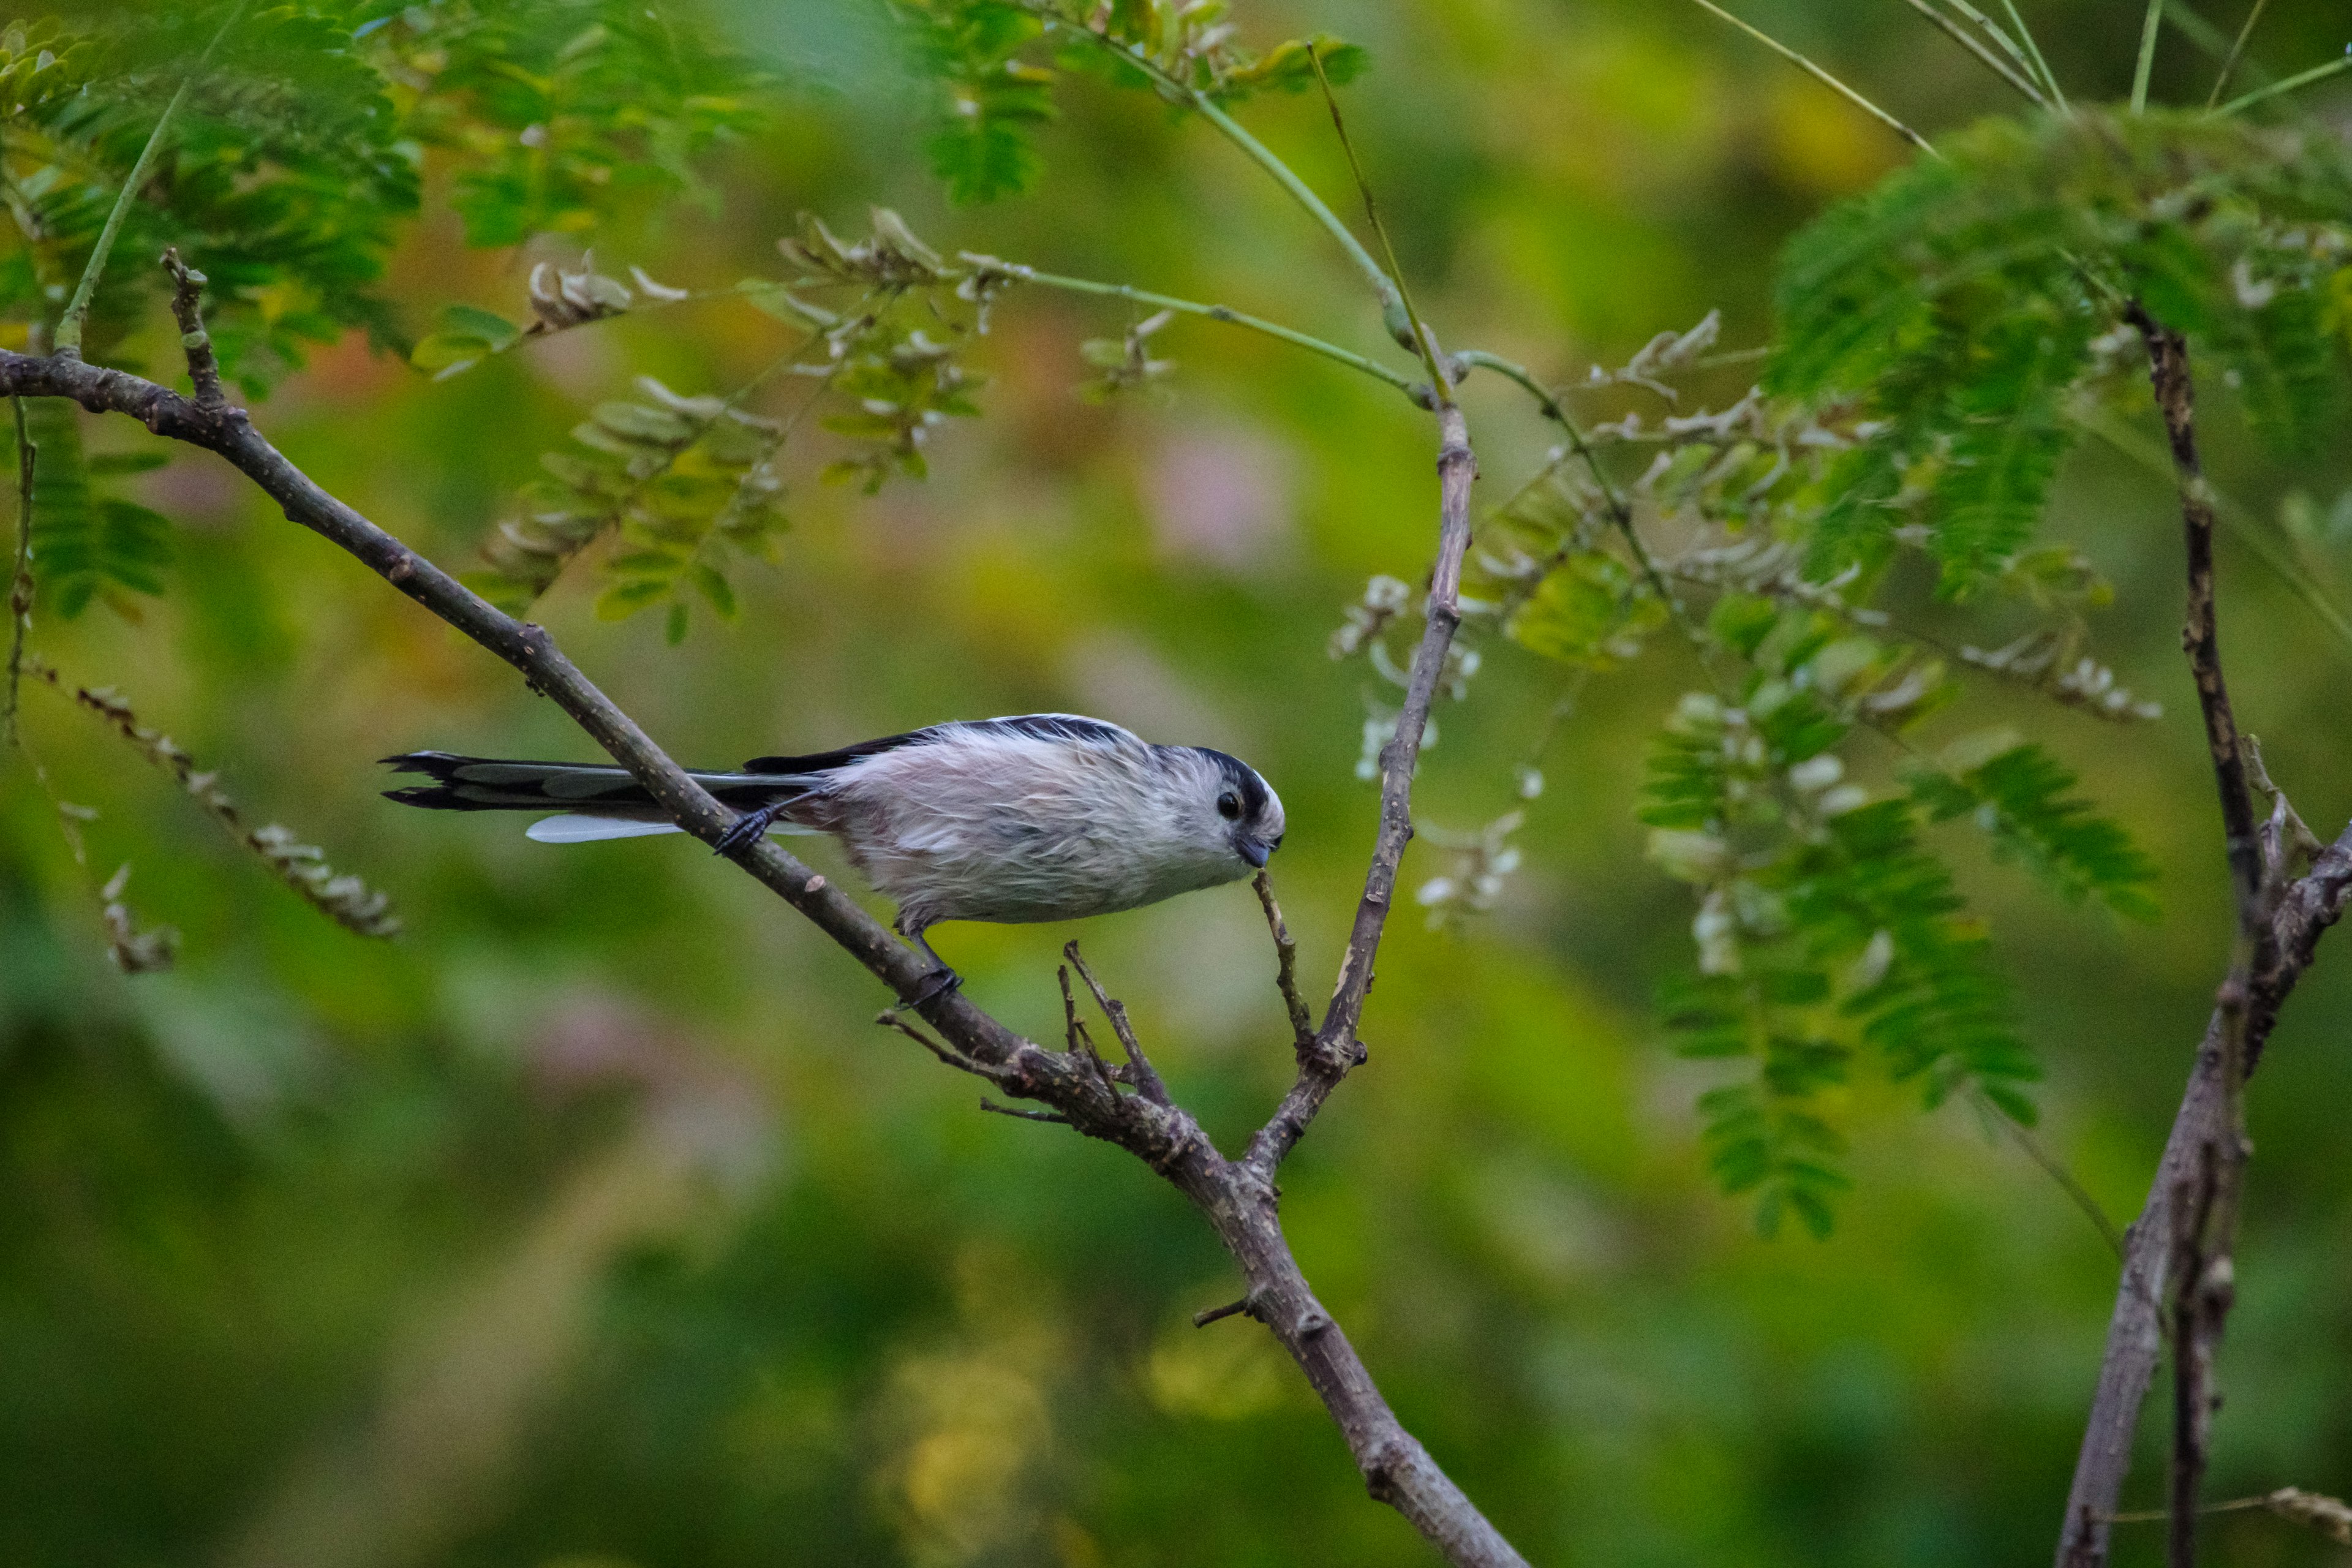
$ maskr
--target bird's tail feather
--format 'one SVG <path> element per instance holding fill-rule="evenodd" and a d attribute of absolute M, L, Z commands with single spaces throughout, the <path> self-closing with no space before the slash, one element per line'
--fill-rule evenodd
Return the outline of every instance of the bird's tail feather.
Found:
<path fill-rule="evenodd" d="M 650 794 L 625 770 L 613 766 L 480 758 L 435 752 L 418 752 L 383 759 L 395 772 L 423 773 L 434 782 L 384 792 L 388 799 L 427 809 L 566 811 L 580 814 L 580 821 L 607 821 L 614 830 L 599 833 L 583 830 L 569 837 L 557 837 L 551 824 L 536 825 L 532 836 L 553 841 L 623 836 L 617 829 L 625 826 L 630 834 L 665 831 L 670 825 L 652 819 L 658 810 Z M 803 795 L 814 780 L 773 773 L 695 773 L 689 775 L 718 798 L 741 809 L 765 805 Z"/>

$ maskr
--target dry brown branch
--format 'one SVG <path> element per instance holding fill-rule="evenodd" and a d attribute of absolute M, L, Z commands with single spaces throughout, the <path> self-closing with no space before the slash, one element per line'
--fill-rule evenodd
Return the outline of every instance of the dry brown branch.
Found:
<path fill-rule="evenodd" d="M 2196 684 L 2219 795 L 2236 913 L 2228 972 L 2146 1205 L 2133 1226 L 2094 1401 L 2056 1552 L 2060 1568 L 2100 1568 L 2107 1560 L 2108 1529 L 2128 1466 L 2133 1435 L 2158 1358 L 2164 1305 L 2169 1298 L 2176 1342 L 2173 1453 L 2168 1479 L 2169 1562 L 2178 1568 L 2195 1562 L 2197 1502 L 2218 1395 L 2210 1374 L 2233 1297 L 2234 1247 L 2245 1160 L 2243 1091 L 2283 1001 L 2309 963 L 2319 934 L 2340 917 L 2352 879 L 2352 829 L 2319 855 L 2303 879 L 2282 887 L 2287 812 L 2274 807 L 2270 847 L 2255 824 L 2252 788 L 2260 762 L 2241 733 L 2231 708 L 2219 647 L 2212 543 L 2215 510 L 2196 444 L 2194 389 L 2186 342 L 2134 301 L 2125 312 L 2145 341 L 2155 399 L 2167 428 L 2184 526 L 2188 600 L 2182 644 Z"/>
<path fill-rule="evenodd" d="M 1452 1563 L 1465 1568 L 1525 1568 L 1523 1559 L 1398 1422 L 1344 1333 L 1313 1295 L 1281 1231 L 1272 1170 L 1359 1055 L 1354 1037 L 1410 825 L 1409 789 L 1430 701 L 1457 622 L 1461 561 L 1469 538 L 1470 448 L 1459 410 L 1440 408 L 1441 544 L 1427 629 L 1414 660 L 1405 714 L 1388 754 L 1375 848 L 1333 1004 L 1293 1089 L 1244 1161 L 1225 1160 L 1186 1110 L 1164 1099 L 1138 1049 L 1130 1068 L 1139 1092 L 1122 1094 L 1089 1052 L 1046 1050 L 1014 1033 L 956 990 L 934 991 L 930 963 L 773 841 L 761 837 L 730 858 L 827 934 L 940 1033 L 940 1047 L 895 1016 L 885 1021 L 947 1059 L 961 1058 L 1014 1097 L 1041 1101 L 1083 1134 L 1118 1145 L 1159 1171 L 1203 1213 L 1241 1268 L 1255 1314 L 1296 1361 L 1338 1426 L 1373 1497 L 1396 1508 Z M 358 559 L 420 605 L 512 666 L 633 775 L 679 827 L 714 847 L 736 819 L 568 661 L 544 628 L 508 616 L 314 482 L 257 432 L 243 409 L 203 404 L 143 379 L 67 357 L 0 352 L 0 395 L 67 396 L 92 411 L 136 417 L 157 435 L 215 452 L 247 475 L 295 521 Z M 1133 1047 L 1131 1027 L 1088 976 L 1124 1044 Z"/>
<path fill-rule="evenodd" d="M 1437 410 L 1441 439 L 1438 461 L 1441 492 L 1440 542 L 1426 604 L 1424 630 L 1411 667 L 1405 700 L 1392 738 L 1381 752 L 1382 783 L 1380 820 L 1374 850 L 1333 995 L 1320 1029 L 1299 1047 L 1299 1075 L 1273 1117 L 1253 1138 L 1244 1162 L 1268 1183 L 1337 1086 L 1368 1055 L 1355 1034 L 1373 978 L 1376 954 L 1392 902 L 1401 858 L 1413 833 L 1410 809 L 1412 781 L 1436 687 L 1461 617 L 1459 595 L 1463 561 L 1470 540 L 1470 497 L 1476 468 L 1461 410 L 1448 403 Z"/>
<path fill-rule="evenodd" d="M 200 304 L 202 289 L 208 280 L 205 275 L 185 266 L 175 247 L 165 248 L 161 262 L 174 282 L 171 309 L 181 333 L 181 340 L 197 404 L 205 407 L 222 406 L 226 401 L 215 354 L 201 318 Z"/>
<path fill-rule="evenodd" d="M 1311 1048 L 1314 1034 L 1310 1011 L 1296 987 L 1296 942 L 1288 931 L 1273 891 L 1269 874 L 1261 868 L 1252 883 L 1262 907 L 1277 955 L 1276 986 L 1284 1001 L 1297 1050 L 1304 1052 Z"/>
<path fill-rule="evenodd" d="M 11 397 L 18 479 L 15 546 L 8 602 L 9 640 L 5 692 L 0 692 L 0 740 L 12 746 L 17 742 L 16 724 L 23 668 L 35 597 L 32 545 L 35 468 L 37 451 L 27 428 L 21 397 Z"/>
<path fill-rule="evenodd" d="M 52 667 L 37 658 L 27 658 L 26 670 L 104 722 L 152 764 L 171 774 L 183 791 L 310 905 L 354 933 L 379 939 L 396 937 L 402 928 L 387 894 L 371 889 L 359 877 L 336 873 L 315 847 L 302 844 L 291 830 L 275 822 L 249 828 L 235 802 L 219 786 L 216 773 L 198 770 L 194 758 L 168 736 L 141 723 L 130 703 L 110 688 L 69 687 Z"/>

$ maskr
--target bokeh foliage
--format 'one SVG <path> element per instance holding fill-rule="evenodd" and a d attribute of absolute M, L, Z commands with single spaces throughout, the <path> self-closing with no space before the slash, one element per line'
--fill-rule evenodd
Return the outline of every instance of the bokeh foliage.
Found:
<path fill-rule="evenodd" d="M 1370 812 L 1350 764 L 1384 735 L 1430 538 L 1426 419 L 1387 388 L 1253 338 L 1021 285 L 1013 262 L 1233 304 L 1378 353 L 1380 312 L 1314 230 L 1180 104 L 1186 89 L 1244 118 L 1343 213 L 1349 189 L 1302 47 L 1316 36 L 1446 346 L 1506 350 L 1565 385 L 1580 447 L 1487 370 L 1465 382 L 1486 475 L 1472 623 L 1423 775 L 1428 932 L 1399 921 L 1367 1025 L 1374 1057 L 1285 1183 L 1301 1256 L 1422 1435 L 1532 1554 L 1628 1561 L 1972 1562 L 2042 1549 L 2112 1283 L 2095 1234 L 1990 1129 L 2032 1112 L 2112 1209 L 2133 1204 L 2220 960 L 2218 864 L 2191 706 L 2168 647 L 2177 549 L 2167 489 L 2081 433 L 2150 417 L 2112 299 L 2137 290 L 2213 358 L 2208 440 L 2280 581 L 2232 552 L 2223 616 L 2244 706 L 2315 823 L 2349 805 L 2326 694 L 2346 652 L 2294 597 L 2342 589 L 2336 412 L 2344 344 L 2341 153 L 2316 132 L 2116 115 L 1977 122 L 1905 170 L 1875 126 L 1675 9 L 1598 3 L 1502 22 L 1476 5 L 1294 15 L 1115 3 L 1099 16 L 1128 60 L 996 0 L 725 9 L 537 4 L 257 7 L 194 92 L 100 296 L 92 354 L 166 373 L 176 352 L 145 261 L 168 240 L 212 276 L 215 334 L 268 428 L 337 492 L 547 622 L 673 749 L 718 761 L 973 712 L 1074 707 L 1250 755 L 1299 824 L 1276 869 L 1311 963 L 1330 961 Z M 629 847 L 567 857 L 377 805 L 364 760 L 422 743 L 541 753 L 578 744 L 484 662 L 185 457 L 155 472 L 138 434 L 37 404 L 37 644 L 79 679 L 121 683 L 225 774 L 400 899 L 407 938 L 362 946 L 255 875 L 110 738 L 29 689 L 27 737 L 88 844 L 78 868 L 20 757 L 0 837 L 10 1240 L 0 1324 L 12 1549 L 34 1557 L 315 1560 L 356 1538 L 382 1561 L 1419 1562 L 1410 1533 L 1362 1502 L 1322 1417 L 1261 1341 L 1186 1325 L 1225 1285 L 1213 1248 L 1141 1172 L 971 1109 L 962 1088 L 861 1037 L 875 998 L 833 953 L 699 858 Z M 2347 1453 L 2341 1205 L 2327 1176 L 2330 987 L 2315 983 L 2257 1082 L 2258 1198 L 2222 1468 L 2245 1489 L 2331 1483 Z M 4 318 L 50 318 L 146 130 L 227 6 L 72 9 L 8 34 Z M 1243 1128 L 1282 1075 L 1281 1029 L 1249 900 L 1199 898 L 1084 933 L 1216 1131 Z M 1910 21 L 1788 3 L 1771 20 L 1931 129 L 2009 108 Z M 951 932 L 975 992 L 1025 1028 L 1051 1028 L 1050 932 Z M 93 889 L 128 859 L 131 901 L 184 933 L 175 973 L 110 977 Z M 2044 40 L 2109 90 L 2137 6 Z M 2292 67 L 2326 41 L 2311 18 L 2276 18 L 2258 56 Z M 2252 1560 L 2301 1560 L 2257 1521 L 2231 1542 Z M 2194 103 L 2211 68 L 2180 47 L 2165 63 Z M 1746 1234 L 1786 1215 L 1826 1245 Z M 1347 664 L 1320 652 L 1351 598 Z"/>

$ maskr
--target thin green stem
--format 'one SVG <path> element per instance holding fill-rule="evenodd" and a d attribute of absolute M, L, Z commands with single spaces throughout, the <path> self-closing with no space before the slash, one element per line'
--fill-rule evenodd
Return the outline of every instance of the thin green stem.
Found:
<path fill-rule="evenodd" d="M 993 263 L 1021 281 L 1070 292 L 1125 300 L 1141 305 L 1198 316 L 1257 331 L 1359 371 L 1411 395 L 1414 384 L 1409 376 L 1360 354 L 1290 328 L 1217 304 L 1204 304 L 1123 285 L 1047 273 L 1016 263 Z"/>
<path fill-rule="evenodd" d="M 2165 0 L 2148 0 L 2136 67 L 2131 100 L 2131 112 L 2137 115 L 2145 113 L 2158 41 L 2164 13 Z"/>
<path fill-rule="evenodd" d="M 2269 0 L 2255 0 L 2225 58 L 2209 96 L 2206 107 L 2210 111 L 2219 105 L 2222 92 L 2239 63 L 2254 30 L 2267 5 Z"/>
<path fill-rule="evenodd" d="M 1907 4 L 2038 107 L 2046 108 L 2048 100 L 2038 88 L 1926 0 L 1905 0 Z"/>
<path fill-rule="evenodd" d="M 2126 1255 L 2125 1238 L 2112 1218 L 2061 1160 L 2044 1149 L 2025 1125 L 1973 1084 L 1969 1090 L 1979 1111 L 2024 1152 L 2032 1162 L 2052 1179 L 2093 1225 L 2119 1260 Z"/>
<path fill-rule="evenodd" d="M 2003 0 L 2003 5 L 2016 30 L 2016 35 L 2030 58 L 2043 86 L 2062 113 L 2071 114 L 2071 107 L 2031 31 L 2027 26 L 2013 0 Z"/>
<path fill-rule="evenodd" d="M 1942 157 L 1922 135 L 1801 53 L 1790 48 L 1709 0 L 1693 0 L 1700 7 L 1738 29 L 1793 64 L 1931 156 Z"/>
<path fill-rule="evenodd" d="M 1261 168 L 1332 236 L 1375 291 L 1385 310 L 1402 311 L 1402 299 L 1394 281 L 1330 208 L 1281 159 L 1228 115 L 1204 93 L 1168 73 L 1139 48 L 1124 47 L 1101 34 L 1045 11 L 1031 9 L 1046 28 L 1085 41 L 1143 72 L 1167 92 L 1201 115 Z"/>
<path fill-rule="evenodd" d="M 34 511 L 34 477 L 37 448 L 31 439 L 21 396 L 11 397 L 18 474 L 16 551 L 8 605 L 11 627 L 4 702 L 0 700 L 0 733 L 11 747 L 18 745 L 17 715 L 26 647 L 35 595 L 31 535 Z"/>
<path fill-rule="evenodd" d="M 1948 0 L 1949 4 L 1996 43 L 2013 68 L 2033 81 L 2039 87 L 2040 78 L 2029 58 L 2004 27 L 1968 0 Z"/>
<path fill-rule="evenodd" d="M 1487 368 L 1516 383 L 1534 397 L 1543 416 L 1559 426 L 1602 493 L 1612 519 L 1651 587 L 1684 635 L 1699 651 L 1703 667 L 1710 643 L 1677 595 L 1636 531 L 1632 503 L 1603 468 L 1583 430 L 1551 391 L 1544 386 L 1525 366 L 1484 351 L 1463 351 L 1453 356 L 1466 367 Z M 1712 668 L 1707 666 L 1709 678 L 1724 688 Z"/>
<path fill-rule="evenodd" d="M 2237 541 L 2263 565 L 2276 575 L 2347 648 L 2352 648 L 2352 618 L 2335 604 L 2313 578 L 2288 557 L 2254 520 L 2249 509 L 2217 489 L 2210 489 L 2216 515 Z M 2109 411 L 2098 408 L 2077 417 L 2083 427 L 2152 474 L 2168 479 L 2175 477 L 2171 458 L 2162 447 Z"/>
<path fill-rule="evenodd" d="M 2242 96 L 2225 104 L 2213 112 L 2225 116 L 2232 115 L 2258 103 L 2340 74 L 2352 68 L 2352 52 L 2343 57 Z"/>
<path fill-rule="evenodd" d="M 165 107 L 122 186 L 100 232 L 56 333 L 56 353 L 79 356 L 85 320 L 94 293 L 127 213 L 159 155 L 171 122 L 250 1 L 238 0 Z"/>
<path fill-rule="evenodd" d="M 1344 119 L 1314 42 L 1307 44 L 1307 56 L 1320 87 L 1337 134 L 1365 206 L 1368 220 L 1382 247 L 1387 261 L 1387 274 L 1396 287 L 1414 343 L 1429 374 L 1433 407 L 1442 408 L 1452 405 L 1450 385 L 1437 357 L 1431 333 L 1424 328 L 1403 280 L 1403 272 L 1378 210 L 1374 195 L 1346 128 Z"/>

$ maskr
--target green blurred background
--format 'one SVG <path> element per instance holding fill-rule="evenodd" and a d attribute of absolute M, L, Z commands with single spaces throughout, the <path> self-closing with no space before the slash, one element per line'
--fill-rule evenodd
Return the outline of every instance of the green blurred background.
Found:
<path fill-rule="evenodd" d="M 43 689 L 26 691 L 27 738 L 142 916 L 185 933 L 175 972 L 130 979 L 110 968 L 91 893 L 21 758 L 0 796 L 0 1563 L 359 1565 L 1423 1563 L 1428 1549 L 1364 1493 L 1336 1433 L 1276 1346 L 1245 1321 L 1190 1327 L 1235 1280 L 1207 1227 L 1132 1159 L 1059 1131 L 978 1114 L 971 1084 L 873 1026 L 875 983 L 751 881 L 677 839 L 550 849 L 509 818 L 405 813 L 379 800 L 375 757 L 416 747 L 585 757 L 586 743 L 511 674 L 273 510 L 220 463 L 193 455 L 139 484 L 182 528 L 173 592 L 134 625 L 101 612 L 36 630 L 68 678 L 118 686 L 260 820 L 279 819 L 397 900 L 407 934 L 367 943 L 300 906 L 117 740 Z M 1688 958 L 1688 897 L 1644 862 L 1632 809 L 1644 736 L 1694 673 L 1668 648 L 1591 685 L 1550 745 L 1501 907 L 1455 931 L 1394 921 L 1364 1029 L 1372 1050 L 1286 1171 L 1286 1220 L 1302 1262 L 1406 1421 L 1537 1563 L 1913 1565 L 2040 1562 L 2053 1536 L 2115 1284 L 2113 1258 L 2053 1184 L 1966 1111 L 1853 1090 L 1856 1186 L 1830 1240 L 1762 1240 L 1706 1177 L 1691 1100 L 1714 1076 L 1658 1045 L 1651 987 Z M 541 608 L 572 658 L 681 759 L 717 764 L 983 713 L 1073 709 L 1249 757 L 1285 795 L 1292 830 L 1275 868 L 1314 991 L 1327 983 L 1372 829 L 1374 790 L 1354 775 L 1368 689 L 1323 645 L 1369 574 L 1419 574 L 1433 537 L 1429 424 L 1377 385 L 1244 334 L 1185 321 L 1153 341 L 1181 366 L 1165 403 L 1082 404 L 1077 342 L 1121 331 L 1119 310 L 1030 292 L 1001 304 L 982 356 L 986 416 L 940 433 L 931 478 L 866 500 L 814 483 L 822 437 L 791 468 L 782 565 L 739 576 L 747 613 L 667 648 L 656 617 L 605 625 L 570 579 Z M 1443 333 L 1570 379 L 1721 307 L 1729 345 L 1762 342 L 1778 242 L 1903 155 L 1885 132 L 1683 0 L 1332 0 L 1240 7 L 1254 39 L 1328 27 L 1372 51 L 1347 107 L 1422 306 Z M 712 171 L 718 203 L 650 212 L 592 237 L 602 266 L 707 288 L 776 266 L 772 242 L 805 208 L 849 234 L 887 204 L 933 242 L 1234 305 L 1373 350 L 1378 321 L 1329 243 L 1206 128 L 1089 79 L 1070 89 L 1034 195 L 950 212 L 923 172 L 907 84 L 842 0 L 740 1 L 733 33 L 819 82 Z M 2168 717 L 2127 730 L 1984 694 L 1975 716 L 2031 725 L 2165 864 L 2163 921 L 2134 930 L 2051 901 L 1956 838 L 2048 1066 L 2044 1137 L 2119 1220 L 2137 1210 L 2225 959 L 2226 888 L 2193 700 L 2177 653 L 2179 532 L 2166 484 L 2094 449 L 2072 463 L 2052 521 L 2117 582 L 2102 650 Z M 570 333 L 437 384 L 350 340 L 271 399 L 262 426 L 324 485 L 454 566 L 586 405 L 649 371 L 684 393 L 733 387 L 789 342 L 781 325 L 722 302 Z M 2327 957 L 2294 998 L 2250 1096 L 2256 1155 L 2210 1495 L 2352 1486 L 2352 1205 L 2345 1183 L 2352 963 Z M 1258 910 L 1240 886 L 1076 928 L 942 930 L 972 997 L 1040 1038 L 1056 1029 L 1055 949 L 1080 935 L 1179 1095 L 1230 1148 L 1273 1104 L 1289 1054 Z M 2342 694 L 2352 658 L 2274 578 L 2225 540 L 2223 628 L 2241 714 L 2323 835 L 2352 811 Z M 1753 0 L 1744 13 L 1933 132 L 2005 110 L 2002 88 L 1895 0 Z M 1468 830 L 1505 811 L 1560 677 L 1500 643 L 1423 763 L 1424 820 Z M 2331 593 L 2352 591 L 2347 461 L 2283 472 L 2217 419 L 2213 464 L 2268 528 L 2305 495 L 2295 547 Z M 451 300 L 516 311 L 530 254 L 467 252 L 446 215 L 413 230 L 392 288 L 417 322 Z M 2137 0 L 2037 0 L 2027 11 L 2079 97 L 2126 92 Z M 1510 388 L 1468 388 L 1490 504 L 1539 461 L 1549 437 Z M 1320 103 L 1279 98 L 1245 118 L 1342 211 L 1355 210 Z M 2280 75 L 2342 50 L 2340 0 L 2277 0 L 2254 56 Z M 2231 1564 L 2324 1563 L 2343 1554 L 2257 1515 L 2213 1526 Z M 2168 32 L 2158 96 L 2202 98 L 2211 62 Z M 2158 1500 L 2161 1423 L 2151 1418 L 2128 1504 Z M 2118 1563 L 2157 1562 L 2159 1530 L 2120 1531 Z M 100 451 L 147 439 L 121 420 L 87 429 Z M 1409 886 L 1445 867 L 1425 844 L 1407 859 Z"/>

